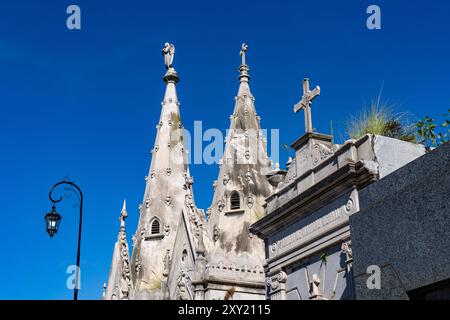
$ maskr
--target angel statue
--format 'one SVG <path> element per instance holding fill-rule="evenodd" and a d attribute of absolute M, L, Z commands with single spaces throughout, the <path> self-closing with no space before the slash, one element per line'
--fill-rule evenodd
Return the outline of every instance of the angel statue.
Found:
<path fill-rule="evenodd" d="M 162 48 L 162 53 L 164 58 L 164 62 L 166 66 L 166 69 L 173 68 L 172 66 L 174 57 L 175 50 L 175 46 L 173 44 L 165 43 L 165 45 L 163 49 Z"/>

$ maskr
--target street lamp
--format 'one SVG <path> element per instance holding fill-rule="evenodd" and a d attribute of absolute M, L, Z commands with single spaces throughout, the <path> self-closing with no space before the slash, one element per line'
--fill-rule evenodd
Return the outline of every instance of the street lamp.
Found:
<path fill-rule="evenodd" d="M 53 202 L 51 211 L 46 214 L 45 216 L 46 230 L 48 233 L 50 237 L 52 237 L 57 233 L 59 225 L 61 220 L 61 216 L 56 210 L 55 204 Z"/>
<path fill-rule="evenodd" d="M 74 193 L 77 189 L 80 202 L 79 205 L 79 217 L 78 238 L 77 249 L 75 282 L 74 295 L 74 300 L 78 300 L 79 271 L 80 261 L 81 236 L 82 226 L 83 193 L 80 188 L 74 183 L 67 180 L 63 180 L 53 185 L 49 192 L 49 198 L 52 203 L 52 208 L 50 212 L 45 215 L 46 229 L 50 237 L 52 237 L 56 234 L 61 220 L 61 216 L 56 210 L 55 204 L 61 201 L 63 197 L 61 196 L 57 199 L 53 198 L 52 195 L 53 191 L 60 185 L 68 185 L 76 189 L 69 188 L 69 190 L 73 191 Z"/>

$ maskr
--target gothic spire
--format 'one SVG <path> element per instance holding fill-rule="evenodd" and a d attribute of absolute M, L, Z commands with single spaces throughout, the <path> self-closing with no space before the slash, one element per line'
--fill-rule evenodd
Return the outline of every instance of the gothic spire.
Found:
<path fill-rule="evenodd" d="M 263 254 L 262 247 L 258 240 L 249 240 L 247 227 L 259 218 L 264 212 L 263 204 L 265 199 L 272 191 L 272 187 L 263 175 L 271 169 L 271 164 L 266 151 L 266 143 L 261 131 L 260 118 L 255 111 L 254 98 L 250 90 L 249 81 L 250 77 L 246 57 L 248 46 L 244 43 L 240 52 L 242 61 L 239 67 L 239 87 L 235 102 L 234 112 L 230 117 L 230 129 L 226 138 L 226 144 L 223 159 L 221 160 L 218 181 L 216 185 L 213 201 L 208 212 L 210 216 L 209 227 L 210 234 L 215 235 L 216 245 L 230 251 L 251 253 L 257 251 Z"/>
<path fill-rule="evenodd" d="M 120 227 L 117 240 L 115 244 L 113 254 L 107 288 L 103 297 L 106 300 L 111 300 L 128 299 L 132 288 L 129 255 L 129 250 L 126 236 L 125 225 L 125 220 L 128 215 L 126 209 L 126 200 L 124 200 L 122 210 L 119 219 L 120 223 Z"/>
<path fill-rule="evenodd" d="M 151 153 L 151 162 L 149 172 L 145 179 L 146 183 L 143 201 L 139 207 L 140 215 L 138 228 L 135 234 L 132 261 L 137 298 L 160 298 L 157 288 L 163 276 L 164 267 L 163 262 L 165 253 L 173 248 L 177 229 L 182 210 L 188 212 L 193 221 L 199 218 L 195 207 L 192 187 L 193 179 L 190 175 L 184 142 L 184 131 L 179 110 L 180 105 L 177 94 L 176 85 L 179 81 L 179 77 L 173 66 L 173 61 L 175 50 L 175 45 L 166 43 L 162 51 L 165 65 L 167 70 L 163 78 L 165 85 L 165 91 L 163 100 L 161 104 L 161 112 L 159 121 L 156 126 L 157 131 L 153 149 Z"/>

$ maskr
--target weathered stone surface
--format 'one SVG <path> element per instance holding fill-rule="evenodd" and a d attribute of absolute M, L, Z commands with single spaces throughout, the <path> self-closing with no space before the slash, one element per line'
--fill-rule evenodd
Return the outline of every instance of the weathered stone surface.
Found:
<path fill-rule="evenodd" d="M 354 259 L 354 271 L 358 284 L 356 290 L 357 298 L 368 299 L 405 298 L 406 292 L 442 280 L 450 278 L 450 212 L 450 177 L 448 173 L 450 166 L 450 144 L 446 144 L 406 165 L 377 182 L 360 191 L 361 211 L 353 215 L 350 220 Z M 382 285 L 380 290 L 370 290 L 365 286 L 366 270 L 369 265 L 377 265 L 382 267 Z M 390 266 L 389 272 L 384 272 L 385 266 Z"/>

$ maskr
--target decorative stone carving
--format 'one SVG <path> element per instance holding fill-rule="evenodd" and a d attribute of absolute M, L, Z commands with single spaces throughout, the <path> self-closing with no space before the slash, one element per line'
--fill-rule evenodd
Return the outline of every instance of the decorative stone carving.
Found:
<path fill-rule="evenodd" d="M 185 271 L 181 271 L 179 279 L 177 285 L 178 289 L 177 298 L 179 300 L 187 300 L 189 299 L 189 295 L 187 291 L 187 287 L 186 275 Z"/>
<path fill-rule="evenodd" d="M 168 168 L 166 169 L 166 173 L 169 177 L 171 175 L 172 171 L 172 169 L 170 168 Z"/>
<path fill-rule="evenodd" d="M 135 268 L 134 266 L 135 270 L 136 276 L 139 276 L 140 274 L 140 272 L 142 268 L 140 256 L 138 256 L 135 261 Z"/>
<path fill-rule="evenodd" d="M 171 230 L 170 225 L 166 224 L 164 227 L 164 232 L 165 236 L 169 236 Z"/>
<path fill-rule="evenodd" d="M 170 269 L 170 250 L 167 250 L 164 256 L 163 260 L 164 268 L 163 272 L 163 276 L 166 277 L 169 275 Z"/>
<path fill-rule="evenodd" d="M 141 230 L 140 235 L 141 240 L 143 240 L 145 237 L 146 229 L 144 226 Z"/>
<path fill-rule="evenodd" d="M 175 46 L 173 44 L 165 43 L 164 47 L 162 50 L 162 54 L 164 58 L 164 63 L 167 69 L 173 68 L 173 63 L 175 50 Z"/>
<path fill-rule="evenodd" d="M 285 289 L 285 284 L 287 280 L 287 275 L 284 271 L 280 271 L 279 273 L 269 278 L 267 278 L 266 283 L 270 290 L 271 299 L 285 299 L 286 290 Z"/>
<path fill-rule="evenodd" d="M 250 158 L 250 152 L 251 151 L 247 150 L 245 152 L 245 157 L 248 161 Z"/>
<path fill-rule="evenodd" d="M 352 199 L 350 198 L 347 202 L 345 208 L 346 212 L 349 213 L 352 209 L 354 204 Z"/>
<path fill-rule="evenodd" d="M 223 179 L 223 184 L 225 185 L 229 182 L 230 178 L 229 178 L 228 174 L 224 174 Z"/>
<path fill-rule="evenodd" d="M 250 208 L 252 208 L 254 203 L 253 198 L 251 195 L 248 195 L 247 198 L 247 206 Z"/>
<path fill-rule="evenodd" d="M 214 226 L 213 237 L 215 243 L 218 239 L 219 239 L 220 235 L 219 229 L 217 225 Z"/>
<path fill-rule="evenodd" d="M 188 172 L 185 172 L 185 184 L 189 189 L 194 183 L 194 178 L 191 176 L 186 173 Z"/>
<path fill-rule="evenodd" d="M 145 201 L 145 207 L 148 208 L 149 208 L 152 201 L 152 199 L 151 198 L 147 198 Z"/>
<path fill-rule="evenodd" d="M 334 153 L 333 152 L 330 148 L 322 144 L 315 144 L 313 148 L 313 164 L 316 165 L 323 161 L 324 160 Z"/>
<path fill-rule="evenodd" d="M 165 200 L 165 204 L 169 206 L 171 205 L 172 201 L 172 197 L 170 195 L 166 195 Z"/>
<path fill-rule="evenodd" d="M 341 250 L 345 255 L 346 253 L 346 262 L 348 262 L 352 261 L 353 256 L 352 255 L 351 239 L 347 241 L 343 242 L 341 246 Z"/>
<path fill-rule="evenodd" d="M 152 169 L 150 175 L 150 177 L 152 180 L 155 176 L 155 171 L 156 170 Z"/>
<path fill-rule="evenodd" d="M 248 169 L 246 173 L 245 172 L 245 177 L 248 182 L 250 182 L 252 180 L 252 176 L 250 171 Z"/>
<path fill-rule="evenodd" d="M 192 210 L 195 208 L 195 204 L 193 203 L 193 199 L 191 194 L 190 193 L 185 195 L 185 205 Z"/>
<path fill-rule="evenodd" d="M 317 274 L 313 274 L 310 283 L 310 299 L 316 299 L 321 297 L 319 286 L 321 282 L 321 281 L 318 275 Z"/>
<path fill-rule="evenodd" d="M 219 212 L 222 212 L 225 206 L 225 202 L 222 198 L 220 201 L 219 199 L 218 206 Z"/>

